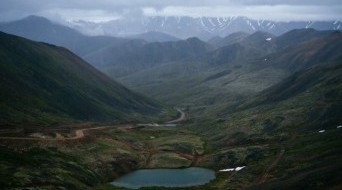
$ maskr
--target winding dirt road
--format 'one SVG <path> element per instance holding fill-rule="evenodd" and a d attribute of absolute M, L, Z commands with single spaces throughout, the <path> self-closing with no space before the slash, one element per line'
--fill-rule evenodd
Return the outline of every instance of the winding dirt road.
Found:
<path fill-rule="evenodd" d="M 0 139 L 11 140 L 25 140 L 42 141 L 52 141 L 69 140 L 74 140 L 82 138 L 85 136 L 84 132 L 90 130 L 95 130 L 111 128 L 112 128 L 117 126 L 103 126 L 101 127 L 88 128 L 82 129 L 77 129 L 75 132 L 75 136 L 71 137 L 63 137 L 61 134 L 57 133 L 55 138 L 43 138 L 25 137 L 0 137 Z"/>
<path fill-rule="evenodd" d="M 178 123 L 182 121 L 185 121 L 186 119 L 186 113 L 180 109 L 178 108 L 175 109 L 181 114 L 180 117 L 174 120 L 172 120 L 164 123 L 167 124 L 173 124 Z"/>
<path fill-rule="evenodd" d="M 54 141 L 71 140 L 75 140 L 83 138 L 85 136 L 84 132 L 90 130 L 96 130 L 107 129 L 117 127 L 121 127 L 125 125 L 116 125 L 114 126 L 103 126 L 99 127 L 87 128 L 79 129 L 75 130 L 75 136 L 71 137 L 65 137 L 63 136 L 59 133 L 55 133 L 56 135 L 57 136 L 53 138 L 49 137 L 45 138 L 44 136 L 40 137 L 0 137 L 0 141 L 1 139 L 8 140 L 21 140 L 40 141 Z M 172 124 L 180 122 L 186 120 L 186 114 L 181 109 L 177 108 L 176 110 L 180 113 L 181 113 L 180 117 L 176 119 L 171 121 L 165 122 L 167 124 Z"/>

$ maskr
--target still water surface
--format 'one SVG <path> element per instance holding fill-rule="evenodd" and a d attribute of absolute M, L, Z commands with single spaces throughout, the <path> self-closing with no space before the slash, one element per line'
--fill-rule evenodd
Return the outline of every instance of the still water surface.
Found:
<path fill-rule="evenodd" d="M 211 180 L 215 178 L 215 172 L 209 169 L 194 167 L 183 169 L 144 169 L 135 171 L 127 174 L 113 181 L 111 184 L 116 186 L 134 189 L 137 189 L 143 187 L 159 186 L 168 187 L 185 187 L 198 185 L 202 185 L 207 183 Z"/>

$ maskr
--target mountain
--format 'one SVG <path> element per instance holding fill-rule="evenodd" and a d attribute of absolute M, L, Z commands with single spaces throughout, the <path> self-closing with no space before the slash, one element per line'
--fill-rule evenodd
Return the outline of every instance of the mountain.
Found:
<path fill-rule="evenodd" d="M 183 39 L 195 36 L 200 38 L 203 40 L 207 40 L 215 36 L 219 36 L 223 37 L 236 32 L 253 33 L 257 31 L 262 31 L 270 33 L 274 35 L 280 35 L 294 29 L 313 28 L 317 30 L 342 30 L 342 22 L 338 20 L 334 21 L 301 21 L 279 22 L 267 20 L 255 20 L 245 17 L 201 17 L 195 18 L 183 16 L 175 17 L 177 16 L 154 16 L 152 17 L 124 18 L 103 23 L 94 23 L 79 21 L 70 24 L 70 26 L 75 28 L 88 34 L 94 34 L 94 31 L 99 31 L 96 35 L 122 36 L 124 37 L 139 34 L 148 31 L 162 32 Z"/>
<path fill-rule="evenodd" d="M 45 18 L 36 16 L 30 16 L 21 20 L 5 23 L 0 23 L 0 31 L 16 35 L 36 41 L 39 41 L 65 47 L 69 49 L 75 53 L 80 56 L 84 56 L 94 51 L 108 46 L 119 45 L 127 41 L 123 39 L 111 37 L 103 36 L 96 36 L 92 37 L 86 36 L 77 31 L 73 29 L 53 22 Z"/>
<path fill-rule="evenodd" d="M 222 102 L 232 102 L 255 95 L 265 89 L 279 82 L 290 75 L 300 70 L 309 68 L 315 65 L 321 65 L 342 60 L 341 53 L 341 34 L 338 32 L 327 32 L 323 31 L 321 37 L 311 36 L 313 37 L 305 41 L 298 40 L 298 42 L 285 48 L 280 47 L 281 43 L 277 43 L 277 37 L 271 36 L 267 33 L 259 32 L 250 35 L 237 43 L 208 51 L 202 59 L 190 59 L 167 63 L 150 67 L 121 77 L 116 77 L 120 82 L 142 93 L 165 102 L 192 107 L 197 111 L 203 113 L 222 104 Z M 290 31 L 289 33 L 296 33 L 296 31 Z M 286 36 L 293 36 L 288 34 L 283 34 Z M 273 37 L 269 41 L 265 39 Z M 307 32 L 312 33 L 309 29 Z"/>
<path fill-rule="evenodd" d="M 215 45 L 219 47 L 227 46 L 232 44 L 237 43 L 241 41 L 248 36 L 248 34 L 243 32 L 235 32 L 237 33 L 233 33 L 223 38 L 217 37 L 212 39 L 207 42 L 214 45 Z"/>
<path fill-rule="evenodd" d="M 179 41 L 180 39 L 175 37 L 168 34 L 163 33 L 159 32 L 149 31 L 151 32 L 148 32 L 136 35 L 126 37 L 128 38 L 135 39 L 141 39 L 146 41 L 147 42 L 160 42 L 175 41 Z"/>
<path fill-rule="evenodd" d="M 0 125 L 35 124 L 43 124 L 55 122 L 72 121 L 78 120 L 87 121 L 111 121 L 137 119 L 144 115 L 154 114 L 159 112 L 161 108 L 158 104 L 142 96 L 132 92 L 126 88 L 95 69 L 76 55 L 66 49 L 43 43 L 38 43 L 19 37 L 0 32 L 0 53 L 1 57 L 0 64 L 0 78 L 0 103 L 1 107 L 0 112 Z"/>
<path fill-rule="evenodd" d="M 341 116 L 342 81 L 340 77 L 342 70 L 342 61 L 332 64 L 319 64 L 290 75 L 283 80 L 255 96 L 246 98 L 244 103 L 237 103 L 236 107 L 231 105 L 221 108 L 211 109 L 211 114 L 204 117 L 209 118 L 220 118 L 215 121 L 209 122 L 199 118 L 198 123 L 207 123 L 201 127 L 196 124 L 196 129 L 208 136 L 208 144 L 214 147 L 228 147 L 216 150 L 216 156 L 212 164 L 221 168 L 227 165 L 239 165 L 244 164 L 248 167 L 242 176 L 251 175 L 256 175 L 255 179 L 250 181 L 247 189 L 315 189 L 322 186 L 328 189 L 337 189 L 341 186 L 339 174 L 342 167 L 340 160 L 341 152 L 336 146 L 341 144 L 342 131 L 338 127 L 342 122 Z M 246 154 L 254 158 L 245 159 L 239 156 L 244 150 L 250 150 L 254 148 L 258 151 Z M 224 183 L 223 187 L 232 185 L 229 181 Z M 210 123 L 210 131 L 206 126 Z M 264 167 L 257 167 L 264 163 Z M 254 159 L 260 160 L 254 163 Z M 238 178 L 228 178 L 233 180 Z"/>
<path fill-rule="evenodd" d="M 241 61 L 245 61 L 257 58 L 266 55 L 275 51 L 276 47 L 272 40 L 276 36 L 265 32 L 261 32 L 259 31 L 252 34 L 248 35 L 241 33 L 237 33 L 230 35 L 225 38 L 227 41 L 225 42 L 222 40 L 223 43 L 227 43 L 227 45 L 221 44 L 223 47 L 219 48 L 214 51 L 210 52 L 207 58 L 209 63 L 218 64 L 229 63 L 233 62 L 237 60 Z"/>
<path fill-rule="evenodd" d="M 296 29 L 288 32 L 276 38 L 274 41 L 277 45 L 279 48 L 283 48 L 283 49 L 296 44 L 312 39 L 316 38 L 323 37 L 330 34 L 334 32 L 333 30 L 319 31 L 316 30 L 311 28 L 306 28 L 308 29 Z"/>
<path fill-rule="evenodd" d="M 271 54 L 265 57 L 268 63 L 278 67 L 285 68 L 290 71 L 293 72 L 310 67 L 316 64 L 331 62 L 342 59 L 342 32 L 335 32 L 331 33 L 327 32 L 327 34 L 323 33 L 322 37 L 318 38 L 314 35 L 311 40 L 305 41 L 296 45 L 290 46 L 284 49 L 273 54 Z"/>
<path fill-rule="evenodd" d="M 202 41 L 197 38 L 188 38 L 190 39 L 171 42 L 165 42 L 143 43 L 145 42 L 138 43 L 135 41 L 131 43 L 126 43 L 119 47 L 113 47 L 105 48 L 90 55 L 84 58 L 91 64 L 114 77 L 119 77 L 134 73 L 135 72 L 168 62 L 177 61 L 188 59 L 199 59 L 209 51 L 213 47 Z"/>

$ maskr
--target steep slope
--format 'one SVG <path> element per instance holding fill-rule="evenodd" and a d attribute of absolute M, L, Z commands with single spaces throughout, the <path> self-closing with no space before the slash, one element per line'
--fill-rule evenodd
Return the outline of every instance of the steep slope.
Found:
<path fill-rule="evenodd" d="M 135 42 L 126 43 L 119 47 L 112 47 L 103 49 L 90 55 L 85 58 L 87 60 L 93 65 L 115 78 L 128 75 L 141 70 L 165 63 L 173 61 L 179 61 L 187 59 L 199 59 L 209 51 L 212 47 L 204 42 L 196 38 L 190 38 L 186 40 L 182 40 L 174 42 L 167 42 L 159 43 L 161 42 L 149 43 L 140 42 L 133 41 Z"/>
<path fill-rule="evenodd" d="M 296 111 L 300 107 L 306 115 L 305 120 L 306 126 L 316 127 L 319 126 L 332 126 L 337 125 L 342 121 L 339 116 L 342 112 L 338 108 L 342 106 L 341 101 L 342 95 L 342 81 L 339 76 L 342 71 L 342 65 L 340 60 L 336 63 L 326 64 L 321 64 L 308 68 L 303 69 L 293 74 L 271 87 L 266 89 L 257 96 L 248 100 L 243 104 L 239 105 L 238 110 L 260 109 L 256 107 L 267 106 L 276 108 L 277 103 L 288 108 L 294 105 L 295 101 L 299 103 L 295 109 Z M 319 121 L 320 123 L 315 123 Z"/>
<path fill-rule="evenodd" d="M 267 61 L 268 63 L 281 68 L 284 68 L 292 72 L 297 71 L 304 68 L 307 68 L 313 65 L 321 63 L 334 61 L 342 59 L 342 33 L 338 32 L 335 32 L 328 35 L 322 35 L 324 36 L 319 38 L 313 37 L 313 40 L 308 40 L 296 45 L 287 48 L 270 55 L 266 56 Z"/>
<path fill-rule="evenodd" d="M 275 42 L 279 49 L 284 49 L 292 45 L 295 45 L 305 41 L 314 39 L 315 38 L 323 37 L 330 34 L 334 32 L 335 31 L 318 31 L 311 28 L 307 28 L 309 29 L 296 29 L 288 32 L 274 39 L 274 44 Z"/>
<path fill-rule="evenodd" d="M 340 159 L 342 153 L 340 149 L 341 143 L 342 131 L 339 127 L 342 122 L 341 114 L 342 98 L 342 81 L 340 76 L 342 71 L 342 61 L 332 64 L 319 64 L 308 69 L 301 70 L 262 92 L 254 97 L 249 97 L 243 104 L 237 103 L 237 107 L 230 105 L 226 105 L 225 109 L 211 110 L 210 115 L 191 118 L 195 123 L 193 128 L 208 138 L 208 146 L 214 147 L 211 164 L 220 168 L 237 165 L 246 165 L 246 170 L 236 175 L 218 173 L 218 182 L 213 184 L 222 188 L 234 185 L 248 189 L 317 189 L 321 187 L 332 189 L 341 187 L 340 177 L 342 165 Z M 237 183 L 231 183 L 237 180 L 242 180 Z M 244 183 L 249 185 L 240 185 Z"/>
<path fill-rule="evenodd" d="M 259 48 L 258 46 L 239 43 L 234 43 L 236 44 L 229 45 L 218 49 L 212 52 L 210 52 L 208 58 L 207 56 L 207 61 L 213 64 L 227 64 L 238 61 L 245 61 L 261 57 L 267 54 L 267 53 L 264 48 Z"/>
<path fill-rule="evenodd" d="M 1 125 L 40 123 L 48 123 L 69 120 L 109 121 L 138 118 L 143 114 L 159 113 L 160 108 L 157 104 L 139 95 L 134 93 L 117 83 L 98 71 L 68 50 L 50 45 L 31 41 L 4 33 L 0 33 L 0 68 L 1 76 L 0 85 L 1 89 L 0 94 L 1 115 L 0 120 Z"/>
<path fill-rule="evenodd" d="M 248 34 L 243 32 L 235 32 L 237 33 L 233 33 L 223 38 L 219 38 L 219 37 L 211 39 L 211 40 L 207 42 L 210 43 L 219 47 L 227 46 L 232 44 L 237 43 L 241 41 L 248 36 Z"/>
<path fill-rule="evenodd" d="M 141 39 L 146 41 L 147 42 L 162 42 L 175 41 L 179 41 L 180 39 L 168 34 L 163 33 L 159 32 L 151 31 L 149 32 L 148 32 L 136 35 L 131 36 L 127 36 L 126 38 L 137 39 Z"/>
<path fill-rule="evenodd" d="M 30 16 L 21 20 L 5 23 L 0 23 L 0 31 L 16 35 L 30 39 L 35 41 L 39 41 L 65 47 L 69 49 L 78 55 L 83 56 L 96 50 L 106 47 L 110 45 L 119 45 L 127 41 L 123 39 L 111 37 L 101 36 L 90 37 L 86 36 L 71 28 L 52 22 L 45 18 L 36 16 Z"/>
<path fill-rule="evenodd" d="M 294 72 L 310 67 L 316 64 L 325 64 L 342 60 L 341 53 L 341 35 L 338 33 L 328 35 L 324 35 L 298 44 L 297 43 L 285 49 L 279 48 L 275 42 L 276 38 L 270 41 L 266 40 L 264 35 L 260 35 L 260 40 L 249 40 L 252 45 L 246 43 L 237 43 L 217 49 L 212 52 L 208 53 L 206 59 L 172 62 L 147 69 L 118 79 L 124 84 L 138 91 L 163 101 L 190 106 L 197 107 L 195 110 L 202 113 L 207 112 L 213 107 L 215 109 L 224 102 L 233 102 L 242 98 L 255 95 L 261 91 L 277 83 Z M 268 54 L 266 50 L 259 46 L 270 44 L 274 53 Z"/>
<path fill-rule="evenodd" d="M 271 34 L 264 32 L 255 32 L 254 34 L 248 35 L 244 33 L 235 33 L 225 38 L 227 41 L 222 40 L 222 47 L 217 49 L 209 54 L 207 58 L 209 63 L 218 64 L 224 64 L 231 63 L 237 61 L 245 61 L 258 58 L 268 54 L 276 51 L 276 46 L 272 40 L 275 36 Z M 223 45 L 226 43 L 228 45 Z"/>

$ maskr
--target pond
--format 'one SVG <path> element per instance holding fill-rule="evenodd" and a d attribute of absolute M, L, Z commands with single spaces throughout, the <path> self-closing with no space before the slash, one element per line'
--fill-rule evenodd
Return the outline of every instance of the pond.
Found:
<path fill-rule="evenodd" d="M 183 169 L 144 169 L 135 171 L 127 174 L 113 181 L 111 184 L 115 186 L 123 187 L 133 189 L 137 189 L 143 187 L 161 186 L 164 187 L 186 187 L 191 186 L 202 185 L 207 183 L 215 178 L 215 172 L 209 169 L 194 167 Z"/>

